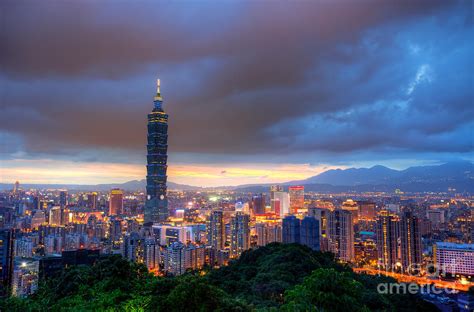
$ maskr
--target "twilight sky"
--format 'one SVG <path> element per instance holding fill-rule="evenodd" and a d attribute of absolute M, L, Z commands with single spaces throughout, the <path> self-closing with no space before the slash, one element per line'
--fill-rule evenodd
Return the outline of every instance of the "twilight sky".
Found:
<path fill-rule="evenodd" d="M 173 182 L 204 186 L 286 181 L 306 178 L 330 168 L 381 164 L 400 169 L 413 165 L 433 164 L 456 159 L 474 159 L 474 87 L 473 83 L 474 39 L 472 1 L 183 1 L 22 1 L 5 0 L 0 2 L 0 182 L 47 183 L 106 183 L 142 179 L 145 174 L 146 114 L 152 109 L 156 77 L 161 78 L 165 109 L 169 114 L 169 179 Z"/>

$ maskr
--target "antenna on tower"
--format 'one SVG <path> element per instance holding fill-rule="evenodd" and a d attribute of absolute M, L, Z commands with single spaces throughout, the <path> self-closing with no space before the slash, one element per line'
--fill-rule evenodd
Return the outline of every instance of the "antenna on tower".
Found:
<path fill-rule="evenodd" d="M 157 79 L 156 81 L 157 89 L 156 94 L 154 98 L 155 100 L 159 100 L 161 101 L 162 99 L 160 89 L 160 79 Z"/>

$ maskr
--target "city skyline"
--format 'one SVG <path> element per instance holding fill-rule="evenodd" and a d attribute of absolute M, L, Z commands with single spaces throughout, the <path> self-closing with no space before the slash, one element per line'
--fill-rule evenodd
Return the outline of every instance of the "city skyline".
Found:
<path fill-rule="evenodd" d="M 214 186 L 262 183 L 278 183 L 308 178 L 329 169 L 383 165 L 397 169 L 463 159 L 472 161 L 473 96 L 472 75 L 465 67 L 472 64 L 473 42 L 468 40 L 473 31 L 469 2 L 415 2 L 410 6 L 391 1 L 374 7 L 369 2 L 299 3 L 288 8 L 284 1 L 271 6 L 248 2 L 233 2 L 218 5 L 210 2 L 184 7 L 162 3 L 155 7 L 152 3 L 104 5 L 89 3 L 83 6 L 5 1 L 0 5 L 9 13 L 0 32 L 9 48 L 1 51 L 2 113 L 0 117 L 1 183 L 53 183 L 78 184 L 119 183 L 145 177 L 146 123 L 154 80 L 160 76 L 167 97 L 166 110 L 170 114 L 169 181 L 198 186 Z"/>

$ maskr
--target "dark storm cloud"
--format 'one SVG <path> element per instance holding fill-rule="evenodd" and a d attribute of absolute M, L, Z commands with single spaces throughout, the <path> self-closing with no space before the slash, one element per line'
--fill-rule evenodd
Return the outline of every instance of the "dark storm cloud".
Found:
<path fill-rule="evenodd" d="M 170 150 L 176 153 L 206 153 L 234 155 L 305 152 L 336 153 L 367 150 L 377 153 L 472 152 L 472 142 L 469 138 L 473 117 L 472 75 L 465 68 L 472 65 L 472 44 L 467 40 L 472 33 L 472 17 L 469 13 L 469 2 L 401 1 L 272 2 L 194 2 L 190 4 L 143 2 L 64 2 L 2 1 L 3 23 L 0 32 L 1 50 L 2 113 L 0 117 L 0 131 L 22 137 L 21 149 L 29 153 L 50 154 L 89 151 L 87 158 L 96 149 L 120 149 L 129 155 L 142 155 L 145 138 L 145 117 L 151 106 L 153 80 L 158 72 L 163 82 L 166 109 L 170 114 Z"/>

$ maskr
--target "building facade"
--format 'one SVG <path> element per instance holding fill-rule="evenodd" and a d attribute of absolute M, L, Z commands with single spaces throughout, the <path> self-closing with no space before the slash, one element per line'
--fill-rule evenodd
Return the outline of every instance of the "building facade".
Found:
<path fill-rule="evenodd" d="M 250 216 L 241 212 L 237 212 L 235 216 L 231 219 L 230 228 L 231 235 L 230 246 L 230 256 L 234 258 L 239 256 L 242 252 L 250 248 L 250 229 L 249 225 L 250 221 Z"/>
<path fill-rule="evenodd" d="M 225 226 L 223 218 L 223 210 L 213 210 L 210 215 L 207 224 L 207 245 L 211 246 L 217 250 L 223 250 L 225 245 Z"/>
<path fill-rule="evenodd" d="M 445 242 L 438 242 L 434 247 L 435 263 L 439 271 L 443 273 L 453 275 L 474 276 L 474 244 L 461 244 Z"/>
<path fill-rule="evenodd" d="M 113 189 L 110 191 L 109 210 L 109 215 L 121 215 L 123 212 L 123 198 L 124 192 L 120 189 Z"/>
<path fill-rule="evenodd" d="M 354 245 L 354 238 L 353 215 L 350 211 L 339 209 L 329 212 L 328 219 L 328 240 L 329 250 L 335 254 L 338 259 L 349 262 L 355 258 Z"/>
<path fill-rule="evenodd" d="M 422 250 L 423 248 L 421 238 L 421 232 L 419 219 L 410 212 L 407 211 L 403 213 L 400 223 L 401 261 L 404 272 L 405 271 L 413 272 L 418 271 L 422 263 Z"/>
<path fill-rule="evenodd" d="M 398 216 L 392 214 L 387 211 L 383 211 L 378 218 L 377 222 L 376 229 L 378 260 L 378 265 L 386 270 L 390 270 L 394 268 L 399 259 L 398 254 L 399 221 Z"/>
<path fill-rule="evenodd" d="M 152 112 L 148 114 L 147 158 L 147 174 L 146 179 L 147 183 L 146 187 L 147 199 L 145 207 L 145 223 L 157 223 L 166 221 L 168 217 L 167 184 L 167 160 L 168 138 L 168 116 L 164 111 L 162 105 L 163 102 L 160 91 L 160 81 L 158 78 L 157 83 L 157 92 L 154 98 L 154 108 Z"/>
<path fill-rule="evenodd" d="M 309 247 L 314 250 L 320 250 L 320 225 L 319 220 L 313 217 L 307 216 L 301 221 L 300 230 L 300 243 Z"/>

